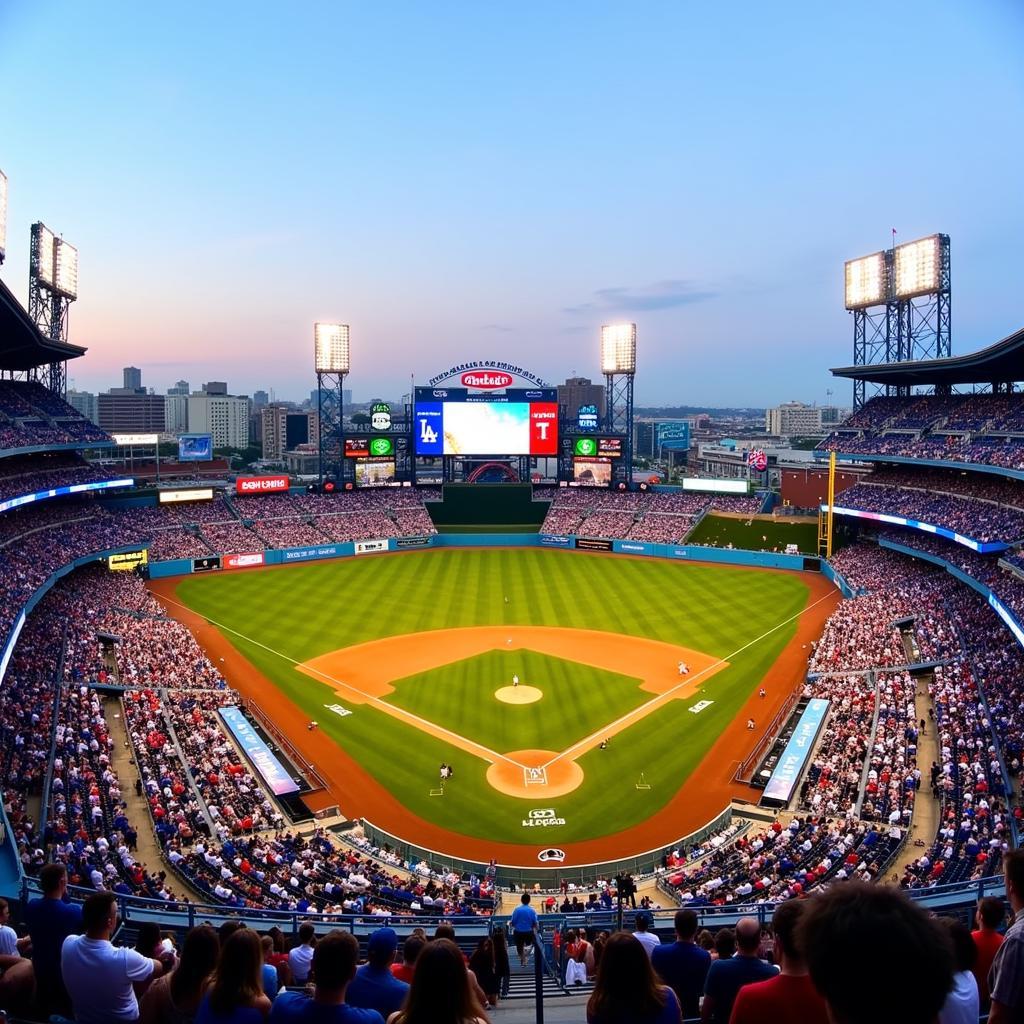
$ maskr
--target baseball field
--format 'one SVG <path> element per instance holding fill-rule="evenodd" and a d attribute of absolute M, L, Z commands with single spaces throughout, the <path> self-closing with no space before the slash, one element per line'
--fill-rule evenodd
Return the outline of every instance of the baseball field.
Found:
<path fill-rule="evenodd" d="M 153 587 L 217 659 L 233 685 L 259 703 L 327 778 L 341 807 L 424 846 L 481 857 L 490 848 L 557 846 L 590 857 L 655 817 L 667 843 L 710 817 L 703 778 L 712 750 L 731 736 L 748 750 L 755 734 L 745 730 L 748 715 L 763 720 L 800 679 L 799 628 L 813 632 L 833 605 L 831 588 L 801 574 L 530 549 L 466 549 L 350 558 L 160 582 Z M 745 750 L 717 751 L 716 780 L 727 779 Z M 625 840 L 637 853 L 648 837 Z M 439 769 L 452 766 L 442 787 Z"/>

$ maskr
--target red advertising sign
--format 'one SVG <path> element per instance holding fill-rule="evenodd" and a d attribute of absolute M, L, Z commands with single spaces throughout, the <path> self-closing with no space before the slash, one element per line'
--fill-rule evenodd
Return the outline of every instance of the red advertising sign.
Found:
<path fill-rule="evenodd" d="M 530 404 L 530 455 L 558 455 L 558 407 L 557 403 L 534 402 Z"/>
<path fill-rule="evenodd" d="M 289 477 L 285 475 L 276 476 L 242 477 L 236 478 L 236 494 L 241 495 L 247 495 L 288 492 L 290 485 Z"/>
<path fill-rule="evenodd" d="M 227 568 L 238 568 L 260 566 L 264 564 L 264 552 L 256 552 L 254 553 L 243 553 L 227 555 L 223 557 L 223 565 Z"/>
<path fill-rule="evenodd" d="M 503 389 L 511 386 L 514 382 L 514 376 L 504 372 L 489 370 L 468 371 L 460 376 L 462 385 L 468 388 L 488 390 Z"/>

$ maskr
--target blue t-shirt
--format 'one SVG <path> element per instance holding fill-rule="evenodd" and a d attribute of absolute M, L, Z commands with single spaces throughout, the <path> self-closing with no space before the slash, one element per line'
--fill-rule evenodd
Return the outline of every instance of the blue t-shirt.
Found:
<path fill-rule="evenodd" d="M 354 1007 L 346 1004 L 336 1005 L 319 1004 L 309 997 L 301 993 L 282 991 L 274 1001 L 269 1018 L 269 1024 L 384 1024 L 384 1018 L 376 1010 Z"/>
<path fill-rule="evenodd" d="M 280 987 L 277 969 L 274 965 L 268 964 L 263 964 L 262 969 L 262 984 L 264 992 L 271 1001 L 275 998 Z"/>
<path fill-rule="evenodd" d="M 526 904 L 521 904 L 512 911 L 511 920 L 512 926 L 514 932 L 524 933 L 533 931 L 538 919 L 536 912 L 532 907 Z"/>
<path fill-rule="evenodd" d="M 654 949 L 651 955 L 652 965 L 662 980 L 671 987 L 679 999 L 685 1018 L 699 1017 L 699 1001 L 712 960 L 709 953 L 692 942 L 678 942 L 664 944 Z"/>
<path fill-rule="evenodd" d="M 215 1013 L 210 1006 L 210 998 L 207 994 L 202 1000 L 197 1014 L 195 1018 L 195 1024 L 264 1024 L 265 1019 L 261 1011 L 255 1007 L 237 1007 L 226 1014 Z"/>
<path fill-rule="evenodd" d="M 44 897 L 30 900 L 25 907 L 25 920 L 32 942 L 32 960 L 36 978 L 48 982 L 61 980 L 60 964 L 63 942 L 68 936 L 82 932 L 82 911 L 80 905 L 64 902 L 58 899 Z"/>
<path fill-rule="evenodd" d="M 744 985 L 769 979 L 778 974 L 778 968 L 756 957 L 737 955 L 725 960 L 718 960 L 712 963 L 707 976 L 704 992 L 713 999 L 712 1024 L 728 1024 L 735 999 L 740 988 Z"/>
<path fill-rule="evenodd" d="M 653 1017 L 643 1018 L 637 1017 L 619 1018 L 608 1024 L 679 1024 L 680 1018 L 680 1011 L 679 1004 L 674 993 L 671 989 L 663 989 L 666 996 L 665 1006 Z M 588 1012 L 587 1017 L 588 1024 L 605 1024 L 600 1017 L 592 1017 Z"/>
<path fill-rule="evenodd" d="M 351 1006 L 376 1010 L 385 1017 L 401 1008 L 409 990 L 409 985 L 394 976 L 388 967 L 380 968 L 365 964 L 357 969 L 355 977 L 346 991 L 345 1001 Z"/>

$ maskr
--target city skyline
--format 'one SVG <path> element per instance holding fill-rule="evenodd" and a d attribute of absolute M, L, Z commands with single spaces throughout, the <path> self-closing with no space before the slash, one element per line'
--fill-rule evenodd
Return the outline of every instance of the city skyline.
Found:
<path fill-rule="evenodd" d="M 895 9 L 871 3 L 856 15 L 809 5 L 771 11 L 751 7 L 739 18 L 689 6 L 651 4 L 631 13 L 606 4 L 505 12 L 400 5 L 381 12 L 314 3 L 297 18 L 274 8 L 213 9 L 173 22 L 156 12 L 114 3 L 93 11 L 70 4 L 8 6 L 0 15 L 0 54 L 11 82 L 33 83 L 9 97 L 0 163 L 11 181 L 6 260 L 0 277 L 25 302 L 29 224 L 39 218 L 81 251 L 80 298 L 71 308 L 71 340 L 91 350 L 67 368 L 79 389 L 97 392 L 116 386 L 123 365 L 142 366 L 145 384 L 163 392 L 177 380 L 228 380 L 235 394 L 274 389 L 299 399 L 313 389 L 313 320 L 339 320 L 352 325 L 353 372 L 346 382 L 358 395 L 398 396 L 446 366 L 473 359 L 506 358 L 556 383 L 575 372 L 597 380 L 599 324 L 630 319 L 638 323 L 637 405 L 771 406 L 792 399 L 849 406 L 848 384 L 830 378 L 827 367 L 852 363 L 852 325 L 842 306 L 842 261 L 903 241 L 942 230 L 952 237 L 954 355 L 988 345 L 1021 325 L 1017 239 L 1024 225 L 1017 170 L 1022 162 L 1024 12 L 1007 0 L 988 0 L 968 8 L 914 1 Z M 41 144 L 39 110 L 58 112 L 59 160 Z"/>

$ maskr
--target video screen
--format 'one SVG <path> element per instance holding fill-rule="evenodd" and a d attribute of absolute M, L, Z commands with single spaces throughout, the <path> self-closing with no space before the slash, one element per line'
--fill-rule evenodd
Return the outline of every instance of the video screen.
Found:
<path fill-rule="evenodd" d="M 357 487 L 382 487 L 401 486 L 396 479 L 396 467 L 394 459 L 383 459 L 379 460 L 369 459 L 360 459 L 355 462 L 355 483 Z"/>
<path fill-rule="evenodd" d="M 415 417 L 416 455 L 557 455 L 558 411 L 557 403 L 542 402 L 437 401 L 417 403 Z"/>
<path fill-rule="evenodd" d="M 612 464 L 610 459 L 601 459 L 593 460 L 575 459 L 573 463 L 574 477 L 574 483 L 578 486 L 610 487 L 612 479 Z"/>

